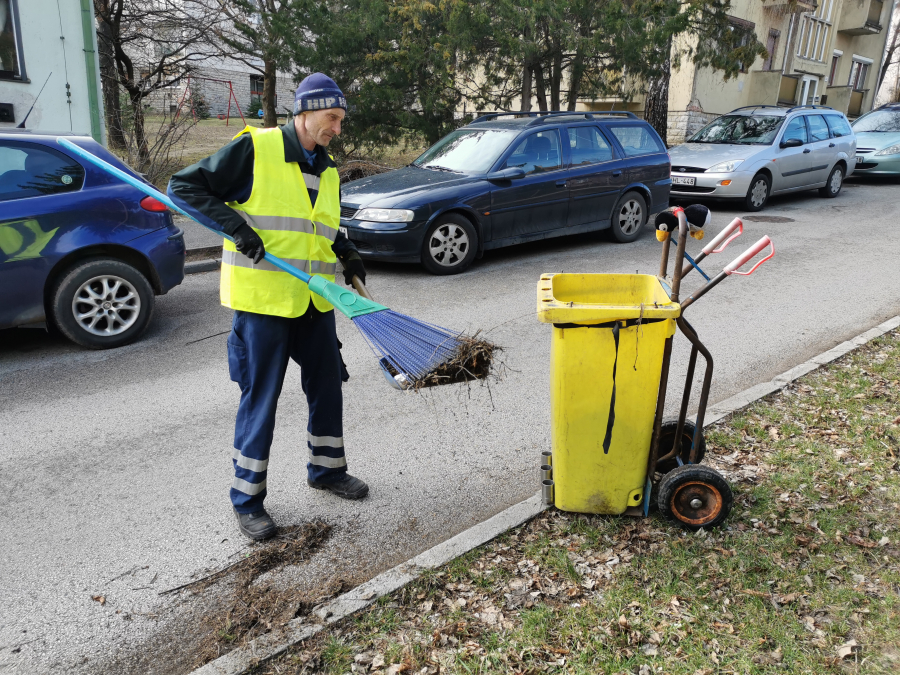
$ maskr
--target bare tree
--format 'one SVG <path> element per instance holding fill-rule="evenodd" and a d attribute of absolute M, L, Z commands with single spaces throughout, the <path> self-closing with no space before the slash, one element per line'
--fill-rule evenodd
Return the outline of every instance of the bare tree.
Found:
<path fill-rule="evenodd" d="M 890 34 L 886 44 L 883 61 L 879 73 L 877 84 L 875 91 L 879 92 L 889 69 L 895 65 L 900 66 L 900 9 L 894 12 L 895 16 L 891 18 L 889 29 Z M 897 93 L 895 92 L 891 92 L 891 100 L 896 99 Z"/>
<path fill-rule="evenodd" d="M 221 12 L 213 11 L 201 0 L 93 0 L 101 54 L 107 53 L 114 63 L 118 87 L 123 90 L 127 99 L 131 143 L 135 149 L 132 161 L 139 171 L 145 171 L 152 160 L 152 146 L 145 128 L 145 101 L 156 92 L 176 85 L 198 63 L 210 58 L 213 37 L 222 18 Z"/>
<path fill-rule="evenodd" d="M 277 68 L 288 66 L 289 60 L 285 47 L 284 34 L 295 19 L 293 0 L 215 0 L 223 14 L 228 17 L 228 22 L 218 25 L 216 35 L 219 40 L 221 55 L 240 62 L 259 73 L 263 78 L 262 106 L 263 112 L 263 127 L 277 126 L 276 107 L 276 78 Z"/>

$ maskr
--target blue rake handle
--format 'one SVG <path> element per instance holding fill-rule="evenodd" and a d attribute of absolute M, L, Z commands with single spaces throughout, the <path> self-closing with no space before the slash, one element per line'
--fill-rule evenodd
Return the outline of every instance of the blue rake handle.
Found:
<path fill-rule="evenodd" d="M 172 210 L 181 214 L 226 239 L 233 242 L 233 238 L 222 232 L 208 226 L 178 206 L 167 196 L 154 187 L 138 178 L 127 173 L 80 147 L 63 137 L 58 137 L 58 143 L 77 155 L 162 203 Z M 313 276 L 287 263 L 276 256 L 266 252 L 264 259 L 279 269 L 309 284 Z"/>

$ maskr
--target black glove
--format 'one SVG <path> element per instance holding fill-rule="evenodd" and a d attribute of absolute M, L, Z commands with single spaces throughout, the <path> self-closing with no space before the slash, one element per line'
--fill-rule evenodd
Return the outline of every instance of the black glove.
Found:
<path fill-rule="evenodd" d="M 249 225 L 243 224 L 232 235 L 236 249 L 243 254 L 252 259 L 256 265 L 264 258 L 265 250 L 262 239 L 259 236 Z"/>
<path fill-rule="evenodd" d="M 343 274 L 346 286 L 352 286 L 352 280 L 353 276 L 359 277 L 363 284 L 365 284 L 366 276 L 366 270 L 360 257 L 356 254 L 351 258 L 342 261 L 344 266 Z"/>

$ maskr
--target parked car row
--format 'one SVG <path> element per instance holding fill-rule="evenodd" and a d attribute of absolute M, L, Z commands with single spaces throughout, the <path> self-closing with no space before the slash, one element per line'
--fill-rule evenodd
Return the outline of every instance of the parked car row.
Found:
<path fill-rule="evenodd" d="M 407 167 L 348 183 L 342 190 L 341 227 L 366 259 L 420 263 L 433 274 L 463 273 L 484 251 L 520 243 L 579 233 L 607 230 L 614 241 L 625 243 L 638 239 L 650 214 L 668 207 L 670 199 L 732 199 L 751 211 L 763 209 L 771 196 L 816 188 L 824 198 L 836 198 L 850 173 L 900 176 L 900 102 L 874 110 L 850 124 L 842 113 L 823 106 L 750 106 L 716 118 L 681 145 L 668 149 L 650 125 L 629 112 L 490 113 L 447 135 Z M 51 323 L 76 343 L 93 348 L 116 347 L 135 340 L 150 323 L 155 297 L 183 281 L 185 252 L 183 235 L 164 205 L 68 154 L 56 141 L 58 135 L 6 129 L 0 135 L 0 279 L 0 328 Z M 131 170 L 90 138 L 71 135 L 74 142 L 124 170 Z"/>

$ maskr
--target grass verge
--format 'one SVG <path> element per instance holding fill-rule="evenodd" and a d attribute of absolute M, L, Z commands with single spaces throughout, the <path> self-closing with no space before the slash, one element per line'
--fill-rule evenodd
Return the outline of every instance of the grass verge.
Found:
<path fill-rule="evenodd" d="M 900 493 L 900 330 L 877 340 L 707 430 L 707 462 L 724 472 L 735 490 L 735 508 L 724 528 L 692 534 L 662 520 L 658 514 L 642 520 L 547 511 L 528 523 L 424 576 L 368 609 L 323 631 L 316 638 L 254 668 L 254 674 L 347 673 L 612 673 L 709 675 L 713 673 L 884 673 L 900 671 L 900 549 L 897 518 Z"/>

